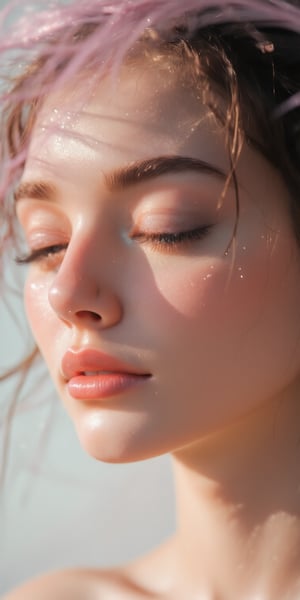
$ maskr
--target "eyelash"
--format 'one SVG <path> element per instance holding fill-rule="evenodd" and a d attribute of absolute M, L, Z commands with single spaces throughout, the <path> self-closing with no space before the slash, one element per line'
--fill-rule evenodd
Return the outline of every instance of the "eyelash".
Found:
<path fill-rule="evenodd" d="M 57 254 L 67 249 L 67 244 L 57 244 L 37 249 L 23 256 L 15 258 L 15 262 L 20 265 L 27 264 L 33 262 L 37 262 L 51 257 L 52 255 Z"/>
<path fill-rule="evenodd" d="M 149 243 L 153 248 L 158 250 L 163 248 L 171 251 L 178 246 L 202 239 L 207 234 L 211 227 L 212 226 L 204 226 L 193 229 L 180 232 L 172 233 L 137 234 L 133 236 L 133 239 L 137 240 L 141 243 Z M 15 262 L 20 265 L 27 264 L 44 260 L 67 249 L 67 244 L 58 244 L 50 246 L 37 249 L 24 256 L 18 257 L 15 258 Z"/>
<path fill-rule="evenodd" d="M 204 238 L 211 228 L 208 224 L 207 226 L 203 226 L 190 230 L 183 231 L 174 233 L 163 233 L 145 234 L 143 233 L 134 235 L 134 239 L 137 239 L 141 243 L 149 243 L 153 249 L 163 249 L 171 251 L 177 247 L 181 245 L 185 245 Z"/>

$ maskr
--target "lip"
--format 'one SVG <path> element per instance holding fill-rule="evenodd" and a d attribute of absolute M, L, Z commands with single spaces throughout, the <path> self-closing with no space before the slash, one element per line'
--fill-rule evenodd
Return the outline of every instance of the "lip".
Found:
<path fill-rule="evenodd" d="M 69 349 L 65 354 L 62 360 L 61 371 L 63 377 L 67 385 L 69 393 L 73 398 L 85 400 L 106 398 L 121 393 L 151 377 L 150 373 L 143 372 L 134 366 L 117 358 L 103 353 L 95 349 L 86 348 L 78 350 Z"/>

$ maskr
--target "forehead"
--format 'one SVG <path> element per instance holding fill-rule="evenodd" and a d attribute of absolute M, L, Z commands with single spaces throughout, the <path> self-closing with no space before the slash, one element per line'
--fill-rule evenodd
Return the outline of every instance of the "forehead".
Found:
<path fill-rule="evenodd" d="M 90 80 L 82 76 L 46 99 L 40 111 L 33 132 L 26 169 L 57 168 L 65 169 L 72 156 L 72 169 L 76 172 L 77 167 L 83 165 L 92 168 L 96 160 L 103 170 L 121 167 L 129 162 L 159 155 L 181 154 L 217 163 L 224 169 L 228 168 L 225 147 L 225 136 L 209 109 L 203 104 L 200 93 L 184 84 L 177 70 L 147 69 L 144 64 L 134 68 L 124 67 L 115 78 L 107 77 L 89 89 Z"/>

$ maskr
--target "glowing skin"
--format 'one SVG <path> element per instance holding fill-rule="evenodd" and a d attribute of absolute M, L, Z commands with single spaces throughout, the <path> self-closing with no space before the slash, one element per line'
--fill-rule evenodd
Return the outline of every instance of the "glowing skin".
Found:
<path fill-rule="evenodd" d="M 25 292 L 26 309 L 32 330 L 62 400 L 75 425 L 82 446 L 97 459 L 114 462 L 134 461 L 171 451 L 182 462 L 215 476 L 222 461 L 236 457 L 236 439 L 243 453 L 244 435 L 250 449 L 254 430 L 261 442 L 269 430 L 274 409 L 282 399 L 289 405 L 298 393 L 300 354 L 299 340 L 300 272 L 299 249 L 293 233 L 288 210 L 289 195 L 278 173 L 257 153 L 245 146 L 236 169 L 240 188 L 240 217 L 234 245 L 226 252 L 235 222 L 235 194 L 232 186 L 220 206 L 224 180 L 220 174 L 185 170 L 126 186 L 107 186 L 107 176 L 134 162 L 161 156 L 180 155 L 204 161 L 220 172 L 229 172 L 223 131 L 191 92 L 159 75 L 126 75 L 126 69 L 117 85 L 102 84 L 90 102 L 70 121 L 67 112 L 77 99 L 67 90 L 62 97 L 55 96 L 46 103 L 35 129 L 22 182 L 46 181 L 56 188 L 48 199 L 26 197 L 17 201 L 18 214 L 31 249 L 57 245 L 69 246 L 30 266 Z M 88 402 L 71 397 L 61 371 L 61 362 L 67 349 L 93 348 L 124 361 L 151 377 L 112 396 Z M 172 244 L 154 242 L 151 236 L 192 230 L 203 227 L 203 237 Z M 188 531 L 189 553 L 198 557 L 197 516 L 181 532 Z M 183 500 L 185 514 L 197 514 L 192 496 Z M 206 558 L 208 578 L 215 577 L 209 551 Z M 192 592 L 184 588 L 180 598 L 192 598 Z M 190 582 L 196 581 L 197 567 L 192 566 Z M 231 585 L 226 581 L 230 599 L 236 598 Z M 245 456 L 245 466 L 250 464 L 251 449 Z M 188 470 L 181 478 L 188 484 Z M 228 552 L 234 564 L 237 554 Z M 214 521 L 222 532 L 221 519 Z M 204 484 L 201 503 L 204 511 Z M 211 487 L 207 493 L 212 505 Z M 210 472 L 212 457 L 216 462 Z M 224 510 L 224 524 L 228 516 Z"/>
<path fill-rule="evenodd" d="M 66 114 L 46 106 L 35 132 L 23 181 L 50 181 L 57 189 L 55 200 L 43 201 L 27 198 L 18 202 L 18 213 L 31 248 L 69 243 L 68 250 L 32 266 L 26 285 L 25 300 L 31 327 L 62 399 L 75 424 L 81 441 L 88 451 L 99 459 L 120 461 L 134 460 L 177 449 L 221 428 L 281 392 L 297 376 L 299 363 L 299 259 L 286 208 L 288 197 L 279 177 L 263 159 L 248 148 L 243 151 L 238 170 L 241 206 L 235 253 L 224 254 L 232 235 L 235 217 L 234 192 L 231 188 L 220 210 L 217 205 L 225 181 L 215 176 L 188 172 L 165 176 L 111 192 L 105 186 L 102 176 L 134 161 L 164 155 L 182 155 L 200 159 L 228 171 L 223 138 L 212 118 L 207 118 L 190 134 L 193 124 L 204 109 L 186 92 L 174 92 L 172 84 L 162 98 L 155 90 L 161 82 L 141 80 L 136 94 L 137 81 L 133 78 L 120 82 L 118 90 L 102 87 L 69 130 L 51 128 L 65 123 Z M 92 347 L 130 362 L 141 370 L 152 374 L 152 378 L 130 393 L 87 406 L 70 398 L 60 372 L 61 359 L 69 347 Z M 135 237 L 135 233 L 177 232 L 208 225 L 212 227 L 202 239 L 175 246 L 154 247 L 150 242 Z M 101 321 L 94 321 L 91 312 L 101 315 Z M 77 135 L 89 136 L 89 145 Z M 181 111 L 186 106 L 190 121 Z"/>

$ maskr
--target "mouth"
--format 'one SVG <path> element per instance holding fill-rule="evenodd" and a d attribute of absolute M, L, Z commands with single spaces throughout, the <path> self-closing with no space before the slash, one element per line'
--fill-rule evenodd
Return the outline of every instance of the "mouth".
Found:
<path fill-rule="evenodd" d="M 78 351 L 68 350 L 63 358 L 61 371 L 70 395 L 75 399 L 88 400 L 99 400 L 127 392 L 137 385 L 142 383 L 151 378 L 151 374 L 146 372 L 141 371 L 133 365 L 126 363 L 115 357 L 104 354 L 98 350 L 86 348 Z"/>
<path fill-rule="evenodd" d="M 98 370 L 100 371 L 84 371 L 78 374 L 80 375 L 88 377 L 91 377 L 99 375 L 99 376 L 104 375 L 110 375 L 114 372 L 110 371 L 102 371 Z"/>

